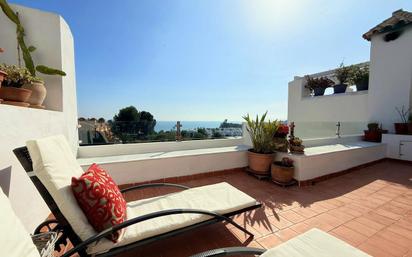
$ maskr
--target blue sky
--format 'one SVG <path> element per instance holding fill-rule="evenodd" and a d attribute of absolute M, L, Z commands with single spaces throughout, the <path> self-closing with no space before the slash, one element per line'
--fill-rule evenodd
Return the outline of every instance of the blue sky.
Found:
<path fill-rule="evenodd" d="M 412 11 L 412 1 L 348 0 L 344 1 L 314 0 L 140 0 L 107 1 L 89 0 L 58 1 L 54 0 L 16 0 L 11 2 L 58 13 L 62 15 L 71 27 L 75 41 L 78 104 L 79 116 L 111 118 L 122 107 L 133 105 L 139 109 L 149 111 L 159 120 L 241 120 L 241 116 L 246 113 L 257 114 L 268 110 L 271 118 L 285 119 L 287 115 L 287 85 L 294 77 L 336 68 L 343 59 L 347 65 L 369 60 L 369 42 L 362 39 L 362 34 L 391 15 L 393 11 L 402 8 Z"/>

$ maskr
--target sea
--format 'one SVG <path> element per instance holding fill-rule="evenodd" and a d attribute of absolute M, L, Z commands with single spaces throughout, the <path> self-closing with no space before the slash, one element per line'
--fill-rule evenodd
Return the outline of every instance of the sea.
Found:
<path fill-rule="evenodd" d="M 187 130 L 201 128 L 219 128 L 220 124 L 223 122 L 221 121 L 180 121 L 182 125 L 182 130 Z M 162 130 L 165 131 L 175 130 L 176 122 L 177 121 L 158 121 L 156 122 L 155 131 L 158 132 Z M 235 123 L 242 123 L 240 122 L 232 122 Z"/>

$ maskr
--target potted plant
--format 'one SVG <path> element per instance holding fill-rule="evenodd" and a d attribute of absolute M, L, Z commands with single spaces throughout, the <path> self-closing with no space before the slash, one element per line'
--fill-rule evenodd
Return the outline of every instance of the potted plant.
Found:
<path fill-rule="evenodd" d="M 364 141 L 375 142 L 381 142 L 382 140 L 382 134 L 387 133 L 388 131 L 381 128 L 378 123 L 370 123 L 366 126 L 368 126 L 368 130 L 364 130 Z"/>
<path fill-rule="evenodd" d="M 296 137 L 291 137 L 289 140 L 289 149 L 291 153 L 299 154 L 303 154 L 304 152 L 304 145 L 302 145 L 303 141 L 300 138 Z"/>
<path fill-rule="evenodd" d="M 358 65 L 351 66 L 351 70 L 349 80 L 350 83 L 356 85 L 356 87 L 357 91 L 361 91 L 368 90 L 369 78 L 369 65 L 362 66 L 362 67 Z"/>
<path fill-rule="evenodd" d="M 346 84 L 349 78 L 351 68 L 346 66 L 342 63 L 341 63 L 339 67 L 335 71 L 335 76 L 338 81 L 338 84 L 335 84 L 333 88 L 334 90 L 334 94 L 343 93 L 345 93 L 346 92 L 347 84 Z"/>
<path fill-rule="evenodd" d="M 4 1 L 0 1 L 0 6 L 3 12 L 9 19 L 12 22 L 16 25 L 17 49 L 19 58 L 18 59 L 18 67 L 22 67 L 20 56 L 23 56 L 24 63 L 26 68 L 34 79 L 25 85 L 22 89 L 30 90 L 33 92 L 28 101 L 31 105 L 31 107 L 40 108 L 45 108 L 42 105 L 47 93 L 43 80 L 39 79 L 36 74 L 37 72 L 48 75 L 53 75 L 66 76 L 65 72 L 58 69 L 53 68 L 43 65 L 36 65 L 35 61 L 32 57 L 32 53 L 36 51 L 36 47 L 27 44 L 25 40 L 26 33 L 24 28 L 20 20 L 19 16 L 10 6 L 6 0 L 2 0 Z"/>
<path fill-rule="evenodd" d="M 248 158 L 249 168 L 252 173 L 259 175 L 269 175 L 270 171 L 270 167 L 273 160 L 274 147 L 273 146 L 273 138 L 278 129 L 280 122 L 276 120 L 274 121 L 265 121 L 266 116 L 267 112 L 260 117 L 257 115 L 254 121 L 248 114 L 242 118 L 247 122 L 247 130 L 249 133 L 254 148 L 248 150 Z"/>
<path fill-rule="evenodd" d="M 287 136 L 289 133 L 289 126 L 286 124 L 280 124 L 278 129 L 274 137 L 274 150 L 277 151 L 284 152 L 288 152 L 288 143 Z"/>
<path fill-rule="evenodd" d="M 30 105 L 27 102 L 32 92 L 31 90 L 22 88 L 22 86 L 26 84 L 32 82 L 33 78 L 28 70 L 24 68 L 20 68 L 14 65 L 9 65 L 1 64 L 0 69 L 5 71 L 8 74 L 4 81 L 3 80 L 2 86 L 0 89 L 0 98 L 4 100 L 4 104 L 14 105 L 18 106 L 27 107 Z"/>
<path fill-rule="evenodd" d="M 335 84 L 334 83 L 334 82 L 328 78 L 326 77 L 322 77 L 314 78 L 307 75 L 305 76 L 306 82 L 305 88 L 308 88 L 314 96 L 319 96 L 324 95 L 325 90 Z"/>
<path fill-rule="evenodd" d="M 289 158 L 285 157 L 280 161 L 274 161 L 271 166 L 271 176 L 272 180 L 276 182 L 285 183 L 285 184 L 290 182 L 293 180 L 294 172 L 294 164 L 293 166 L 294 161 Z"/>
<path fill-rule="evenodd" d="M 408 134 L 408 116 L 411 109 L 412 108 L 406 109 L 404 105 L 400 108 L 397 107 L 395 108 L 399 115 L 401 119 L 401 123 L 394 123 L 395 131 L 396 134 Z"/>

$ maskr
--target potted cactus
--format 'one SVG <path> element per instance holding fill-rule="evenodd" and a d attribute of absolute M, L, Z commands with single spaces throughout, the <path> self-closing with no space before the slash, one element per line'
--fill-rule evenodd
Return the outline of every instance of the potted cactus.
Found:
<path fill-rule="evenodd" d="M 260 117 L 257 115 L 255 120 L 250 117 L 249 114 L 243 117 L 247 124 L 247 130 L 249 133 L 254 148 L 248 150 L 248 158 L 249 168 L 252 173 L 259 175 L 268 176 L 270 173 L 270 167 L 273 160 L 274 155 L 273 138 L 278 129 L 280 122 L 276 120 L 274 121 L 265 121 L 266 116 L 267 112 Z"/>
<path fill-rule="evenodd" d="M 289 158 L 285 157 L 280 161 L 274 161 L 271 166 L 271 177 L 274 182 L 284 183 L 288 183 L 292 181 L 293 180 L 294 172 L 294 164 L 293 166 L 294 161 Z"/>
<path fill-rule="evenodd" d="M 369 78 L 369 65 L 362 66 L 362 67 L 358 65 L 351 66 L 351 70 L 349 80 L 350 83 L 357 86 L 356 87 L 357 91 L 361 91 L 368 90 Z"/>
<path fill-rule="evenodd" d="M 10 6 L 6 0 L 0 0 L 0 6 L 3 12 L 9 19 L 12 22 L 16 25 L 16 31 L 18 56 L 22 55 L 26 69 L 29 72 L 33 79 L 31 81 L 20 87 L 20 89 L 24 89 L 29 90 L 33 92 L 29 97 L 28 102 L 31 107 L 38 108 L 45 108 L 42 105 L 47 93 L 43 80 L 37 77 L 37 72 L 48 75 L 53 75 L 66 76 L 66 72 L 43 65 L 36 65 L 32 57 L 32 53 L 36 51 L 36 47 L 26 44 L 25 38 L 26 34 L 25 30 L 20 20 L 19 16 Z M 18 67 L 22 67 L 20 57 L 18 60 Z"/>
<path fill-rule="evenodd" d="M 308 88 L 314 96 L 320 96 L 324 95 L 325 90 L 335 84 L 334 83 L 334 82 L 328 78 L 326 77 L 322 77 L 314 78 L 310 76 L 306 75 L 305 77 L 306 83 L 305 88 Z"/>
<path fill-rule="evenodd" d="M 335 71 L 335 76 L 338 81 L 338 84 L 335 84 L 333 88 L 334 90 L 334 94 L 343 93 L 345 93 L 348 85 L 346 84 L 348 81 L 351 69 L 351 68 L 344 65 L 344 63 L 341 63 L 339 67 Z"/>
<path fill-rule="evenodd" d="M 368 129 L 369 130 L 364 130 L 364 141 L 375 142 L 381 142 L 382 140 L 382 134 L 387 133 L 388 131 L 381 128 L 378 123 L 370 123 L 367 125 Z"/>

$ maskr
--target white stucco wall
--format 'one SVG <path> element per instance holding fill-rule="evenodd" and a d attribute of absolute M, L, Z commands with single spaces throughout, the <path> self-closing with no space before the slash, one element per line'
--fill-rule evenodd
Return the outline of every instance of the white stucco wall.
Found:
<path fill-rule="evenodd" d="M 1 144 L 0 151 L 0 185 L 7 193 L 14 209 L 23 222 L 28 231 L 32 232 L 36 225 L 45 219 L 50 212 L 12 152 L 14 148 L 25 145 L 26 140 L 60 134 L 65 135 L 72 146 L 73 153 L 77 152 L 78 137 L 77 132 L 77 111 L 73 40 L 71 32 L 64 20 L 58 15 L 24 7 L 13 5 L 14 9 L 19 12 L 21 21 L 26 30 L 26 43 L 38 48 L 32 55 L 36 64 L 42 64 L 63 70 L 67 73 L 66 77 L 38 75 L 44 78 L 48 92 L 45 104 L 49 110 L 40 110 L 4 105 L 0 105 L 0 140 Z M 11 64 L 17 64 L 17 58 L 15 25 L 0 11 L 0 47 L 5 48 L 6 52 L 0 55 L 0 62 Z"/>
<path fill-rule="evenodd" d="M 288 121 L 301 122 L 335 122 L 339 121 L 344 122 L 350 122 L 365 121 L 368 116 L 367 108 L 368 104 L 368 91 L 350 92 L 341 94 L 312 97 L 308 97 L 304 87 L 305 82 L 303 77 L 295 77 L 295 79 L 289 83 L 288 90 Z"/>
<path fill-rule="evenodd" d="M 372 37 L 371 42 L 370 80 L 369 99 L 368 104 L 369 120 L 374 121 L 378 121 L 383 124 L 383 127 L 389 129 L 390 133 L 394 131 L 393 122 L 400 122 L 400 119 L 394 107 L 400 107 L 403 105 L 407 108 L 411 105 L 412 83 L 412 25 L 406 27 L 404 32 L 396 41 L 386 42 L 382 39 L 385 34 L 378 34 Z"/>

